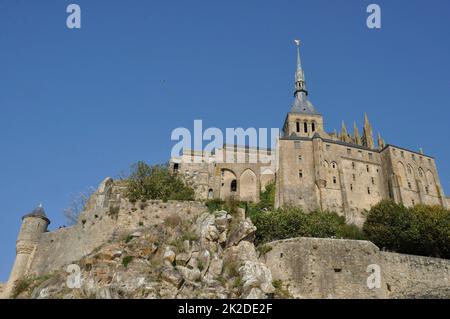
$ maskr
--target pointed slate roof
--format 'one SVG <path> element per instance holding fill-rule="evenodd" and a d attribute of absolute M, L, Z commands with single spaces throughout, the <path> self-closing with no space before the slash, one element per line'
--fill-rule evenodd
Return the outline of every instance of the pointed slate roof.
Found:
<path fill-rule="evenodd" d="M 301 64 L 300 51 L 300 40 L 295 40 L 297 47 L 297 65 L 295 77 L 295 91 L 294 93 L 295 99 L 290 112 L 299 114 L 320 115 L 315 108 L 308 98 L 308 90 L 306 89 L 306 85 L 304 72 Z"/>
<path fill-rule="evenodd" d="M 29 217 L 34 217 L 41 218 L 45 220 L 49 223 L 50 223 L 50 221 L 46 215 L 45 211 L 41 203 L 39 206 L 34 209 L 28 214 L 22 217 L 22 220 Z"/>
<path fill-rule="evenodd" d="M 317 111 L 304 92 L 300 92 L 296 94 L 294 102 L 291 108 L 291 113 L 307 114 L 314 115 L 320 115 L 319 111 L 318 113 Z"/>

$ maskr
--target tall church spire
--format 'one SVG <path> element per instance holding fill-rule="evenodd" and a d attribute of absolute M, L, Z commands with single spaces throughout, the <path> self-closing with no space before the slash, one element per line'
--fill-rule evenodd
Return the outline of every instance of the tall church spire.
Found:
<path fill-rule="evenodd" d="M 361 139 L 359 133 L 359 131 L 355 120 L 354 122 L 354 129 L 353 127 L 354 133 L 354 140 L 356 144 L 361 145 L 362 143 L 361 144 Z"/>
<path fill-rule="evenodd" d="M 364 115 L 364 120 L 363 137 L 362 139 L 363 145 L 371 149 L 375 148 L 374 147 L 374 143 L 373 134 L 372 128 L 366 113 Z"/>
<path fill-rule="evenodd" d="M 341 141 L 346 142 L 348 142 L 348 132 L 344 121 L 342 121 L 341 134 Z"/>
<path fill-rule="evenodd" d="M 297 47 L 297 64 L 295 78 L 295 89 L 294 93 L 295 99 L 291 109 L 291 113 L 305 114 L 312 115 L 320 115 L 315 108 L 308 98 L 308 92 L 306 88 L 305 78 L 301 63 L 300 54 L 300 40 L 295 40 Z"/>
<path fill-rule="evenodd" d="M 379 149 L 383 149 L 385 147 L 385 143 L 379 132 L 378 135 L 378 145 Z"/>
<path fill-rule="evenodd" d="M 302 92 L 306 95 L 308 95 L 308 90 L 307 92 L 306 86 L 304 72 L 302 68 L 300 54 L 300 40 L 295 40 L 295 42 L 297 46 L 297 66 L 295 78 L 295 91 L 294 95 L 296 96 L 301 92 Z"/>

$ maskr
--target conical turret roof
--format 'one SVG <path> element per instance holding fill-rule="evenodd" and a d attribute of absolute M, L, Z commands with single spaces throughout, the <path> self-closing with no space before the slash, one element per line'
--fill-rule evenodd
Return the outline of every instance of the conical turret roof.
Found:
<path fill-rule="evenodd" d="M 26 218 L 31 217 L 41 218 L 45 220 L 49 223 L 50 223 L 50 221 L 46 215 L 45 211 L 42 204 L 39 204 L 38 206 L 29 213 L 22 217 L 22 220 Z"/>

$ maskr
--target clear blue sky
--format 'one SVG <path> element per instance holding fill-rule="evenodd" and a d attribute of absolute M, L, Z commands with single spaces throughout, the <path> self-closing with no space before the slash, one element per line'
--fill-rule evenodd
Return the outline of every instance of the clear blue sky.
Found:
<path fill-rule="evenodd" d="M 205 126 L 228 127 L 280 127 L 291 104 L 295 63 L 295 37 L 303 40 L 302 59 L 312 102 L 323 114 L 327 130 L 340 127 L 342 119 L 351 127 L 354 119 L 362 126 L 363 113 L 367 112 L 376 132 L 380 131 L 387 142 L 415 150 L 422 146 L 426 153 L 436 157 L 445 192 L 450 193 L 449 103 L 450 99 L 450 4 L 449 0 L 405 1 L 316 0 L 306 1 L 127 1 L 73 0 L 35 1 L 1 0 L 0 5 L 0 200 L 0 282 L 7 279 L 15 254 L 15 242 L 22 216 L 42 201 L 52 222 L 51 230 L 65 223 L 61 211 L 67 205 L 72 194 L 97 185 L 106 176 L 114 176 L 134 162 L 144 160 L 154 163 L 164 162 L 170 157 L 172 129 L 181 126 L 192 127 L 194 119 L 203 119 Z M 382 6 L 382 30 L 370 30 L 365 26 L 367 5 L 374 2 Z M 75 2 L 82 7 L 82 30 L 66 29 L 66 5 Z"/>

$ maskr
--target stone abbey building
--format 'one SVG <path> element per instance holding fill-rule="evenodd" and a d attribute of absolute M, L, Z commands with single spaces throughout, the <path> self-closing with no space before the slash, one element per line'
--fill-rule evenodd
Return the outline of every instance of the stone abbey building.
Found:
<path fill-rule="evenodd" d="M 275 182 L 276 206 L 300 206 L 307 210 L 332 210 L 346 217 L 347 222 L 362 225 L 365 219 L 365 211 L 383 199 L 390 199 L 408 206 L 422 203 L 433 205 L 450 206 L 441 186 L 434 159 L 427 155 L 384 143 L 380 135 L 375 146 L 371 125 L 366 115 L 361 136 L 355 124 L 353 135 L 349 134 L 343 123 L 341 134 L 325 132 L 323 118 L 309 100 L 298 49 L 294 102 L 286 117 L 281 136 L 277 137 L 276 147 L 271 150 L 232 145 L 226 145 L 210 154 L 199 151 L 184 150 L 183 154 L 170 160 L 171 169 L 193 184 L 198 199 L 234 197 L 239 200 L 257 202 L 261 191 L 271 182 Z M 407 296 L 412 291 L 429 293 L 428 289 L 448 289 L 448 262 L 434 258 L 418 257 L 382 252 L 371 243 L 325 239 L 297 238 L 272 243 L 273 249 L 265 258 L 275 278 L 294 283 L 294 296 L 320 298 L 357 296 L 383 298 L 392 293 L 394 297 Z M 48 232 L 49 221 L 41 205 L 24 217 L 16 244 L 16 258 L 7 284 L 0 284 L 0 298 L 12 297 L 17 280 L 45 275 L 73 263 L 114 239 L 144 227 L 154 227 L 164 221 L 161 217 L 175 212 L 182 218 L 188 219 L 208 212 L 202 202 L 150 201 L 137 207 L 123 197 L 125 184 L 106 178 L 90 198 L 74 226 Z M 386 290 L 368 290 L 366 284 L 368 264 L 382 264 Z M 298 273 L 298 264 L 306 266 Z M 101 270 L 99 277 L 107 273 Z"/>
<path fill-rule="evenodd" d="M 385 143 L 379 133 L 375 144 L 371 125 L 366 114 L 362 133 L 354 123 L 353 134 L 349 134 L 344 122 L 340 133 L 325 131 L 323 117 L 310 101 L 300 58 L 299 46 L 297 46 L 297 66 L 295 80 L 294 102 L 286 117 L 281 135 L 277 140 L 276 150 L 265 150 L 233 145 L 226 145 L 212 156 L 207 156 L 200 151 L 184 150 L 182 156 L 171 159 L 170 163 L 173 170 L 181 174 L 194 185 L 197 195 L 200 199 L 215 198 L 225 199 L 231 196 L 243 201 L 258 201 L 260 192 L 271 180 L 276 182 L 276 206 L 300 206 L 307 210 L 321 209 L 335 211 L 345 216 L 348 222 L 361 225 L 365 219 L 364 212 L 383 199 L 390 199 L 408 206 L 419 204 L 441 205 L 449 208 L 449 202 L 441 186 L 434 158 L 425 154 Z M 242 155 L 245 160 L 233 162 L 225 159 L 238 158 Z M 247 160 L 253 155 L 259 157 L 257 162 Z"/>

